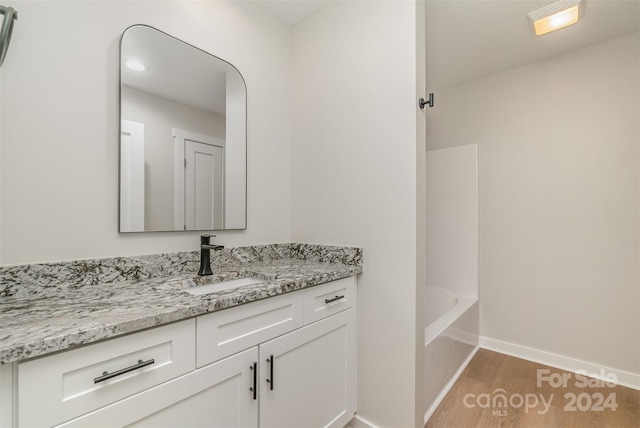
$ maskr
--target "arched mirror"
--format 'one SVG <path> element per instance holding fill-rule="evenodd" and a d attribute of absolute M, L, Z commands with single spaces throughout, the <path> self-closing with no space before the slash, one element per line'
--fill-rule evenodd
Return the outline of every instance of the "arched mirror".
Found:
<path fill-rule="evenodd" d="M 239 71 L 230 63 L 149 26 L 135 25 L 125 30 L 121 40 L 120 65 L 120 232 L 246 229 L 246 85 Z"/>

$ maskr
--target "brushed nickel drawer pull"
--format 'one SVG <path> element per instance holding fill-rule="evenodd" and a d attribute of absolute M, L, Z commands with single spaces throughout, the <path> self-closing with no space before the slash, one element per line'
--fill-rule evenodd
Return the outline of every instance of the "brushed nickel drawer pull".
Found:
<path fill-rule="evenodd" d="M 325 304 L 329 304 L 330 303 L 344 298 L 346 296 L 342 295 L 338 296 L 338 295 L 331 299 L 325 299 Z"/>
<path fill-rule="evenodd" d="M 105 370 L 101 376 L 94 378 L 94 383 L 98 383 L 118 376 L 132 371 L 149 365 L 154 364 L 155 360 L 151 359 L 146 361 L 139 359 L 137 364 L 109 373 Z"/>

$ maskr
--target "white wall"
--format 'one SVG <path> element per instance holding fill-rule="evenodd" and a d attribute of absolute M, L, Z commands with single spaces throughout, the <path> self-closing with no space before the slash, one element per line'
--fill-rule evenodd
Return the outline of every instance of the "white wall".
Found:
<path fill-rule="evenodd" d="M 430 149 L 478 142 L 480 148 L 480 265 L 481 336 L 640 375 L 639 201 L 640 42 L 637 33 L 541 62 L 440 91 L 437 95 L 438 105 L 430 113 L 427 139 Z"/>
<path fill-rule="evenodd" d="M 0 198 L 2 222 L 0 228 L 1 264 L 6 264 L 194 250 L 199 247 L 198 232 L 186 233 L 118 234 L 118 168 L 117 151 L 119 38 L 128 26 L 139 23 L 151 25 L 233 63 L 245 77 L 248 90 L 248 230 L 220 232 L 216 242 L 231 246 L 290 241 L 290 158 L 289 127 L 290 105 L 290 30 L 241 2 L 193 2 L 171 1 L 143 2 L 32 2 L 10 1 L 5 5 L 15 7 L 21 15 L 13 34 L 10 54 L 2 69 L 0 108 L 3 114 Z"/>
<path fill-rule="evenodd" d="M 358 415 L 379 426 L 407 427 L 415 425 L 416 339 L 416 80 L 416 3 L 412 1 L 358 1 L 354 2 L 333 2 L 293 28 L 293 53 L 292 178 L 292 241 L 326 244 L 356 245 L 364 247 L 364 273 L 359 277 L 358 296 Z"/>

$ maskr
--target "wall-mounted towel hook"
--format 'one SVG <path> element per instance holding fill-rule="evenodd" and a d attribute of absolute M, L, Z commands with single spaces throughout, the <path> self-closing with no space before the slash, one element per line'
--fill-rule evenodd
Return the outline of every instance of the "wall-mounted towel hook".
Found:
<path fill-rule="evenodd" d="M 0 13 L 4 15 L 4 17 L 0 31 L 0 67 L 3 63 L 8 50 L 9 43 L 10 41 L 14 23 L 14 20 L 17 20 L 17 12 L 14 8 L 10 7 L 0 6 Z"/>
<path fill-rule="evenodd" d="M 429 92 L 427 100 L 423 99 L 425 98 L 420 98 L 419 101 L 419 105 L 420 109 L 424 109 L 427 104 L 429 107 L 433 107 L 434 105 L 434 94 Z"/>

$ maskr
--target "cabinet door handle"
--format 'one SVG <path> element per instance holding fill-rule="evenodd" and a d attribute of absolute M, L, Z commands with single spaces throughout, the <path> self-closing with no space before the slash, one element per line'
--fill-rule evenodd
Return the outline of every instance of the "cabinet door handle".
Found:
<path fill-rule="evenodd" d="M 274 383 L 273 377 L 274 369 L 274 364 L 273 355 L 269 355 L 271 356 L 266 360 L 267 362 L 270 366 L 269 373 L 270 371 L 269 378 L 265 381 L 270 384 L 269 389 L 273 391 Z"/>
<path fill-rule="evenodd" d="M 104 381 L 132 371 L 149 365 L 154 364 L 155 360 L 151 359 L 146 361 L 140 359 L 137 364 L 109 373 L 105 370 L 102 375 L 93 379 L 95 384 Z"/>
<path fill-rule="evenodd" d="M 325 304 L 329 304 L 330 303 L 344 298 L 346 296 L 342 295 L 337 295 L 333 298 L 329 299 L 325 299 Z"/>
<path fill-rule="evenodd" d="M 250 389 L 251 392 L 252 390 L 253 396 L 253 400 L 257 400 L 257 362 L 254 362 L 252 366 L 250 366 L 250 370 L 252 370 L 253 374 L 253 379 L 252 381 L 253 385 Z"/>

